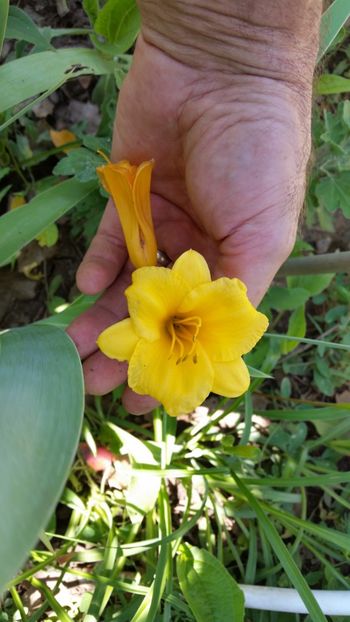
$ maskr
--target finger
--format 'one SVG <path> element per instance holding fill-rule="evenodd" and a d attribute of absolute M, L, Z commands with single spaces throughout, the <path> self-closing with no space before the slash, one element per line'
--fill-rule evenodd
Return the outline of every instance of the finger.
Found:
<path fill-rule="evenodd" d="M 116 279 L 126 260 L 127 254 L 124 240 L 116 210 L 112 201 L 113 200 L 109 200 L 97 232 L 90 245 L 78 270 L 76 279 L 79 289 L 86 294 L 94 294 L 98 293 L 110 285 Z"/>
<path fill-rule="evenodd" d="M 140 395 L 134 392 L 127 386 L 122 397 L 122 402 L 126 410 L 130 413 L 136 415 L 140 415 L 145 414 L 151 411 L 158 406 L 159 406 L 159 402 L 150 396 L 144 395 Z"/>
<path fill-rule="evenodd" d="M 67 332 L 74 342 L 82 359 L 84 359 L 97 350 L 96 340 L 101 332 L 106 328 L 116 322 L 120 321 L 128 315 L 126 299 L 124 293 L 130 282 L 131 266 L 127 264 L 117 280 L 101 297 L 91 308 L 74 320 L 67 330 Z"/>
<path fill-rule="evenodd" d="M 93 395 L 103 395 L 111 391 L 118 386 L 125 382 L 127 375 L 127 363 L 110 359 L 105 356 L 99 350 L 86 359 L 83 366 L 86 393 Z"/>

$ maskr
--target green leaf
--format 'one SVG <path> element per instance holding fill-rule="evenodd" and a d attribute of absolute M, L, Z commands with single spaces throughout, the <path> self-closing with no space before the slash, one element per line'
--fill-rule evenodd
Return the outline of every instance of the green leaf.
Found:
<path fill-rule="evenodd" d="M 343 105 L 342 118 L 346 126 L 350 129 L 350 101 L 347 100 L 343 102 Z"/>
<path fill-rule="evenodd" d="M 331 406 L 319 408 L 305 408 L 298 410 L 295 409 L 291 410 L 281 410 L 255 411 L 259 414 L 273 420 L 304 421 L 333 421 L 340 418 L 348 418 L 350 415 L 350 405 L 342 404 L 335 404 Z"/>
<path fill-rule="evenodd" d="M 11 170 L 10 167 L 5 167 L 0 169 L 0 180 L 7 175 L 10 171 Z"/>
<path fill-rule="evenodd" d="M 0 335 L 1 356 L 0 361 L 0 398 L 1 402 L 0 423 L 0 452 L 1 458 L 0 481 L 1 510 L 0 517 L 0 594 L 4 589 L 6 584 L 18 570 L 48 522 L 58 500 L 69 471 L 77 446 L 83 414 L 83 382 L 80 360 L 74 345 L 62 330 L 44 326 L 31 326 L 4 332 Z"/>
<path fill-rule="evenodd" d="M 2 0 L 0 3 L 0 55 L 1 55 L 3 43 L 5 37 L 5 33 L 7 24 L 9 8 L 9 0 Z"/>
<path fill-rule="evenodd" d="M 87 184 L 82 184 L 74 180 L 66 180 L 33 198 L 29 203 L 7 213 L 0 218 L 0 266 L 8 263 L 11 259 L 20 249 L 31 241 L 47 227 L 54 222 L 95 189 L 96 185 L 91 183 Z"/>
<path fill-rule="evenodd" d="M 135 0 L 108 0 L 99 13 L 94 25 L 96 33 L 105 37 L 107 41 L 115 47 L 115 53 L 121 54 L 125 52 L 131 47 L 135 40 L 140 28 L 140 15 Z"/>
<path fill-rule="evenodd" d="M 83 145 L 91 151 L 96 152 L 100 150 L 107 154 L 111 151 L 112 142 L 110 137 L 105 137 L 89 135 L 83 135 L 82 138 Z M 114 93 L 111 98 L 115 97 Z"/>
<path fill-rule="evenodd" d="M 96 168 L 105 162 L 102 157 L 96 153 L 84 148 L 78 148 L 71 151 L 57 163 L 53 170 L 54 175 L 70 176 L 72 175 L 75 179 L 83 183 L 94 180 L 97 182 L 97 177 Z"/>
<path fill-rule="evenodd" d="M 269 519 L 258 501 L 237 475 L 232 470 L 232 476 L 241 492 L 243 493 L 248 503 L 256 515 L 260 526 L 264 532 L 274 550 L 275 554 L 281 563 L 287 575 L 299 594 L 309 612 L 312 622 L 327 622 L 327 621 L 321 610 L 304 577 L 301 573 L 274 525 Z"/>
<path fill-rule="evenodd" d="M 6 32 L 4 37 L 7 39 L 15 39 L 31 43 L 42 49 L 52 49 L 52 46 L 50 45 L 37 26 L 27 13 L 15 6 L 10 6 Z"/>
<path fill-rule="evenodd" d="M 100 8 L 99 4 L 99 0 L 83 0 L 83 8 L 89 19 L 91 24 L 94 25 L 95 22 L 97 18 Z"/>
<path fill-rule="evenodd" d="M 247 365 L 247 367 L 249 371 L 250 376 L 253 378 L 260 378 L 269 379 L 274 377 L 270 375 L 265 373 L 262 371 L 255 368 L 251 366 Z"/>
<path fill-rule="evenodd" d="M 64 309 L 47 318 L 40 320 L 35 324 L 41 324 L 53 326 L 64 329 L 77 317 L 90 308 L 98 298 L 98 296 L 79 295 L 71 304 L 64 305 Z"/>
<path fill-rule="evenodd" d="M 55 245 L 58 239 L 59 235 L 58 227 L 54 222 L 36 236 L 36 239 L 41 247 L 50 247 Z"/>
<path fill-rule="evenodd" d="M 307 337 L 301 338 L 301 337 L 285 335 L 277 333 L 270 333 L 266 332 L 262 337 L 275 340 L 287 340 L 291 341 L 295 340 L 302 343 L 310 344 L 316 346 L 321 346 L 324 348 L 328 348 L 342 350 L 350 351 L 350 345 L 345 343 L 341 343 L 317 339 L 305 338 Z"/>
<path fill-rule="evenodd" d="M 181 545 L 180 553 L 177 559 L 177 574 L 181 590 L 187 601 L 197 622 L 221 622 L 225 621 L 236 622 L 243 622 L 244 616 L 244 595 L 236 582 L 219 560 L 206 550 L 188 545 Z"/>
<path fill-rule="evenodd" d="M 301 275 L 287 277 L 288 285 L 292 288 L 302 288 L 308 291 L 310 297 L 318 295 L 322 292 L 328 287 L 334 276 L 334 273 L 329 273 L 327 274 Z"/>
<path fill-rule="evenodd" d="M 47 51 L 23 57 L 4 64 L 0 68 L 0 85 L 2 92 L 0 103 L 0 112 L 7 110 L 30 98 L 36 98 L 11 117 L 0 126 L 0 131 L 29 110 L 38 102 L 42 100 L 70 79 L 83 75 L 100 75 L 114 73 L 114 62 L 106 58 L 96 50 L 91 49 L 71 47 L 53 51 Z"/>
<path fill-rule="evenodd" d="M 305 306 L 303 305 L 293 311 L 289 319 L 288 326 L 287 335 L 291 336 L 304 337 L 306 332 Z M 299 345 L 298 341 L 287 341 L 282 344 L 282 350 L 283 354 L 289 353 Z"/>
<path fill-rule="evenodd" d="M 350 92 L 350 79 L 345 78 L 341 76 L 334 74 L 322 74 L 318 79 L 316 86 L 316 92 L 320 95 L 337 94 Z"/>
<path fill-rule="evenodd" d="M 9 184 L 5 186 L 0 190 L 0 201 L 2 201 L 2 200 L 6 195 L 13 185 Z"/>
<path fill-rule="evenodd" d="M 350 456 L 350 440 L 346 439 L 335 439 L 337 440 L 330 441 L 328 444 L 330 447 L 339 453 Z"/>
<path fill-rule="evenodd" d="M 283 288 L 285 287 L 271 286 L 268 292 L 264 299 L 264 304 L 276 310 L 293 310 L 306 302 L 310 296 L 308 291 L 301 286 L 297 287 Z"/>
<path fill-rule="evenodd" d="M 154 508 L 157 499 L 161 484 L 161 479 L 156 476 L 152 476 L 146 469 L 143 473 L 139 473 L 133 475 L 125 495 L 125 499 L 127 503 L 127 511 L 132 522 L 137 523 L 143 518 L 144 514 L 150 511 Z M 128 432 L 117 426 L 111 423 L 107 423 L 108 427 L 112 430 L 122 444 L 122 448 L 121 453 L 127 453 L 130 459 L 133 464 L 142 463 L 146 465 L 158 465 L 152 452 L 145 443 L 138 439 Z"/>
<path fill-rule="evenodd" d="M 317 59 L 318 63 L 329 48 L 341 29 L 342 27 L 350 16 L 350 11 L 349 0 L 335 0 L 324 13 L 321 20 L 320 37 L 320 44 Z"/>
<path fill-rule="evenodd" d="M 332 212 L 339 208 L 343 211 L 345 217 L 350 218 L 350 171 L 343 171 L 333 176 L 322 178 L 317 184 L 315 188 L 315 193 L 321 206 Z"/>

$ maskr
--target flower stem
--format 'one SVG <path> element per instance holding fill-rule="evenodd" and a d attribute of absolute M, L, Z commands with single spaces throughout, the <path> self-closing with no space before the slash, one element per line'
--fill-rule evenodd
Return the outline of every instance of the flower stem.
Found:
<path fill-rule="evenodd" d="M 154 411 L 153 421 L 155 441 L 161 444 L 161 468 L 164 469 L 170 464 L 175 437 L 176 425 L 176 419 L 170 417 L 159 408 Z M 165 480 L 162 479 L 158 500 L 159 515 L 160 537 L 164 538 L 172 533 L 171 512 L 170 505 Z M 166 565 L 165 569 L 166 575 L 165 591 L 166 595 L 172 594 L 173 576 L 172 547 L 171 543 L 161 544 L 161 550 L 166 547 Z M 162 618 L 163 622 L 170 622 L 171 618 L 171 606 L 169 602 L 164 602 L 163 616 Z"/>
<path fill-rule="evenodd" d="M 345 272 L 350 273 L 350 251 L 346 251 L 342 252 L 338 252 L 300 257 L 294 257 L 287 260 L 280 269 L 277 274 L 279 276 L 304 275 Z"/>

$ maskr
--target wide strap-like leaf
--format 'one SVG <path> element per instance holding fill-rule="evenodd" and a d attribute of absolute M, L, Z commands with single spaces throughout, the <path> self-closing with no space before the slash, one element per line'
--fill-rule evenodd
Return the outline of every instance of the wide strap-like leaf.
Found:
<path fill-rule="evenodd" d="M 33 198 L 29 203 L 8 212 L 0 217 L 0 266 L 4 265 L 9 262 L 14 255 L 47 227 L 88 196 L 96 187 L 94 182 L 80 183 L 72 178 L 51 187 Z"/>
<path fill-rule="evenodd" d="M 83 411 L 83 381 L 80 361 L 73 343 L 63 331 L 49 326 L 30 326 L 0 333 L 0 596 L 8 582 L 20 568 L 41 532 L 46 526 L 58 500 L 72 463 L 79 437 Z"/>

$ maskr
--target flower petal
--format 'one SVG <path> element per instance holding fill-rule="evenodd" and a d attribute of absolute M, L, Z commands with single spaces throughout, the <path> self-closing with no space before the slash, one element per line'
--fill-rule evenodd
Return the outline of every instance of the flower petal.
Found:
<path fill-rule="evenodd" d="M 157 263 L 157 246 L 152 218 L 150 198 L 151 178 L 153 165 L 153 161 L 146 161 L 141 164 L 137 170 L 133 187 L 133 195 L 134 207 L 139 227 L 139 231 L 140 241 L 138 254 L 140 255 L 138 264 L 133 264 L 137 267 L 146 266 L 155 266 Z"/>
<path fill-rule="evenodd" d="M 140 245 L 139 230 L 136 213 L 134 207 L 131 181 L 133 176 L 132 171 L 126 168 L 122 161 L 121 165 L 107 165 L 97 168 L 97 172 L 104 187 L 112 197 L 118 213 L 130 259 L 133 265 L 139 265 L 138 249 Z"/>
<path fill-rule="evenodd" d="M 199 253 L 191 249 L 183 253 L 175 262 L 172 268 L 172 271 L 181 277 L 188 285 L 190 290 L 197 286 L 211 281 L 211 277 L 208 265 L 203 256 Z"/>
<path fill-rule="evenodd" d="M 216 362 L 212 363 L 214 371 L 214 381 L 212 391 L 220 395 L 227 397 L 236 397 L 241 395 L 246 392 L 250 384 L 250 376 L 246 365 L 240 357 L 234 360 L 227 362 Z"/>
<path fill-rule="evenodd" d="M 130 317 L 112 325 L 103 331 L 99 336 L 97 340 L 97 344 L 103 353 L 110 358 L 119 360 L 120 361 L 130 360 L 130 359 L 139 339 L 134 329 Z"/>
<path fill-rule="evenodd" d="M 169 415 L 174 416 L 189 412 L 202 403 L 212 389 L 213 379 L 213 368 L 205 352 L 201 347 L 197 348 L 197 360 L 195 364 L 191 356 L 184 362 L 176 364 L 176 356 L 169 357 L 170 341 L 167 337 L 151 343 L 141 339 L 136 347 L 129 364 L 128 376 L 129 386 L 136 392 L 143 395 L 148 394 L 160 401 L 164 406 Z"/>
<path fill-rule="evenodd" d="M 127 298 L 130 317 L 132 318 L 135 329 L 139 336 L 151 341 L 158 339 L 166 333 L 166 323 L 168 319 L 175 315 L 177 309 L 184 297 L 188 291 L 188 286 L 181 278 L 170 269 L 161 267 L 144 267 L 135 271 L 132 275 L 133 284 L 124 292 Z"/>
<path fill-rule="evenodd" d="M 201 285 L 192 290 L 184 299 L 179 308 L 178 313 L 197 315 L 202 318 L 202 326 L 198 338 L 211 360 L 222 361 L 228 361 L 236 359 L 243 354 L 251 350 L 266 330 L 268 323 L 266 316 L 256 310 L 247 297 L 245 285 L 238 279 L 220 278 L 213 282 Z"/>

